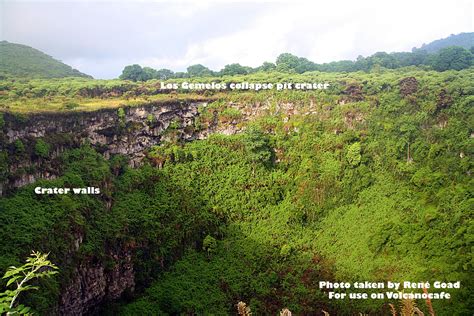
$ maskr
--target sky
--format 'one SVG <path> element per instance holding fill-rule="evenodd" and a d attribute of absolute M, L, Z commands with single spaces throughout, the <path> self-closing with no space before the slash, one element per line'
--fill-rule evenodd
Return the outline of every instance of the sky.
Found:
<path fill-rule="evenodd" d="M 434 0 L 428 1 L 405 0 L 389 1 L 356 0 L 350 1 L 327 0 L 323 1 L 212 1 L 208 0 L 188 1 L 77 1 L 72 0 L 56 1 L 39 0 L 35 1 L 0 0 L 0 40 L 32 46 L 75 68 L 96 78 L 106 79 L 119 77 L 124 66 L 136 63 L 157 69 L 166 68 L 176 71 L 185 71 L 188 66 L 199 63 L 217 71 L 227 64 L 234 63 L 255 67 L 266 61 L 274 62 L 279 54 L 288 52 L 319 63 L 348 59 L 355 60 L 359 55 L 367 56 L 379 51 L 410 51 L 414 47 L 454 34 L 473 31 L 473 0 L 443 1 Z"/>

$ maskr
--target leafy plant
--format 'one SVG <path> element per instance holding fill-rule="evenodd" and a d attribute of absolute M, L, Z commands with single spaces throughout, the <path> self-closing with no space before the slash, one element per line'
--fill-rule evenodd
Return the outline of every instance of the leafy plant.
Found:
<path fill-rule="evenodd" d="M 126 117 L 125 112 L 123 108 L 119 108 L 117 111 L 119 126 L 121 128 L 125 128 L 126 124 Z"/>
<path fill-rule="evenodd" d="M 42 139 L 38 139 L 36 142 L 35 147 L 35 152 L 37 156 L 42 158 L 46 158 L 49 156 L 50 148 L 50 144 L 49 144 Z"/>
<path fill-rule="evenodd" d="M 11 266 L 2 278 L 7 280 L 6 284 L 7 288 L 11 285 L 17 286 L 12 290 L 6 290 L 0 294 L 0 314 L 6 313 L 6 315 L 26 315 L 30 310 L 30 308 L 18 303 L 17 300 L 20 294 L 27 291 L 38 289 L 38 287 L 27 284 L 33 279 L 49 277 L 57 273 L 57 267 L 47 259 L 48 255 L 33 251 L 29 258 L 26 259 L 26 263 L 19 267 Z"/>
<path fill-rule="evenodd" d="M 214 252 L 215 252 L 217 246 L 217 242 L 215 238 L 209 235 L 208 235 L 204 238 L 203 243 L 203 250 L 205 250 L 209 256 Z"/>

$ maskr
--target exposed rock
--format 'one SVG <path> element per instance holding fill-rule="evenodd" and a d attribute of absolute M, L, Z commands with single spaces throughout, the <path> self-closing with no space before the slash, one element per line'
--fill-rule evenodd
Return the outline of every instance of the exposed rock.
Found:
<path fill-rule="evenodd" d="M 203 127 L 195 128 L 195 119 L 200 115 L 197 108 L 206 108 L 208 102 L 180 102 L 172 100 L 164 103 L 156 103 L 152 102 L 146 105 L 131 107 L 123 107 L 119 115 L 119 109 L 103 109 L 91 112 L 74 112 L 44 113 L 21 116 L 9 113 L 4 113 L 5 124 L 3 130 L 3 135 L 0 130 L 0 148 L 8 151 L 11 156 L 16 155 L 14 142 L 20 140 L 28 152 L 8 161 L 8 179 L 0 182 L 0 195 L 14 189 L 34 182 L 40 179 L 53 179 L 59 176 L 61 172 L 61 163 L 57 158 L 67 149 L 78 147 L 87 141 L 108 159 L 113 155 L 120 154 L 128 156 L 130 167 L 137 167 L 141 165 L 148 148 L 170 139 L 185 141 L 207 138 L 209 134 L 214 133 L 230 135 L 243 131 L 243 125 L 238 123 L 247 121 L 264 113 L 270 111 L 270 102 L 251 104 L 229 103 L 228 106 L 239 110 L 242 116 L 238 120 L 234 119 L 225 122 L 220 118 L 218 112 L 214 110 L 213 117 Z M 297 106 L 292 103 L 280 103 L 272 111 L 276 114 L 286 113 L 288 118 L 294 115 L 300 114 Z M 51 147 L 49 157 L 40 157 L 33 151 L 38 138 L 44 139 Z M 173 133 L 167 133 L 171 124 L 173 124 Z"/>
<path fill-rule="evenodd" d="M 445 89 L 441 89 L 441 90 L 437 97 L 437 105 L 436 112 L 438 112 L 442 110 L 443 109 L 447 108 L 452 105 L 453 101 L 452 97 L 451 97 Z"/>
<path fill-rule="evenodd" d="M 131 252 L 125 248 L 108 254 L 114 262 L 113 268 L 106 268 L 104 263 L 94 258 L 91 258 L 80 264 L 74 271 L 68 286 L 62 292 L 60 298 L 58 312 L 61 315 L 83 315 L 91 312 L 101 304 L 107 301 L 118 299 L 126 291 L 134 291 L 135 284 L 134 275 L 134 271 Z"/>
<path fill-rule="evenodd" d="M 350 83 L 343 92 L 344 96 L 338 103 L 343 104 L 349 102 L 356 102 L 364 100 L 364 96 L 362 92 L 362 88 L 359 84 L 355 83 Z"/>
<path fill-rule="evenodd" d="M 115 154 L 122 154 L 128 156 L 132 167 L 140 166 L 148 147 L 159 144 L 166 129 L 175 121 L 179 124 L 180 138 L 186 141 L 201 138 L 193 128 L 194 119 L 198 114 L 198 106 L 206 103 L 200 102 L 179 103 L 174 101 L 162 104 L 151 103 L 145 106 L 131 107 L 124 108 L 124 117 L 119 117 L 118 109 L 107 109 L 91 112 L 72 112 L 37 114 L 25 117 L 20 117 L 8 113 L 4 114 L 5 123 L 3 147 L 14 147 L 12 144 L 17 140 L 21 140 L 29 150 L 34 150 L 34 146 L 38 138 L 42 138 L 53 147 L 48 158 L 37 157 L 33 151 L 28 155 L 24 155 L 9 163 L 9 179 L 2 184 L 4 192 L 33 182 L 39 179 L 52 179 L 58 176 L 59 168 L 54 166 L 55 160 L 65 149 L 77 147 L 85 142 L 89 142 L 94 146 L 107 158 Z"/>
<path fill-rule="evenodd" d="M 350 111 L 344 114 L 344 122 L 348 129 L 354 129 L 357 123 L 363 123 L 365 120 L 363 113 L 362 113 L 358 111 Z"/>
<path fill-rule="evenodd" d="M 408 77 L 401 80 L 400 80 L 399 84 L 400 90 L 400 94 L 404 97 L 411 95 L 417 92 L 418 90 L 418 82 L 416 78 L 414 77 Z"/>

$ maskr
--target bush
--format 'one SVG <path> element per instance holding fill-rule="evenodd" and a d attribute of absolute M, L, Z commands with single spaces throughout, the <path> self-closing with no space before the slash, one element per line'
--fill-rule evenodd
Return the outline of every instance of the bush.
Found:
<path fill-rule="evenodd" d="M 47 158 L 49 155 L 50 149 L 50 145 L 43 140 L 42 139 L 38 139 L 36 142 L 35 147 L 35 154 L 39 157 L 43 158 Z"/>

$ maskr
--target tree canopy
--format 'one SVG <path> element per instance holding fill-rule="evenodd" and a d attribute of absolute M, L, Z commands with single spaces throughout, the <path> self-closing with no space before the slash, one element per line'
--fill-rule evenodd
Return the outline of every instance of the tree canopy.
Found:
<path fill-rule="evenodd" d="M 266 72 L 275 71 L 285 73 L 297 73 L 299 74 L 312 71 L 331 72 L 343 72 L 368 71 L 381 68 L 392 69 L 411 66 L 431 68 L 437 71 L 443 71 L 451 69 L 456 70 L 466 69 L 472 66 L 473 58 L 472 47 L 470 50 L 456 46 L 442 48 L 434 53 L 429 53 L 422 49 L 415 49 L 411 52 L 397 52 L 391 53 L 379 52 L 367 57 L 359 56 L 355 61 L 349 60 L 336 61 L 328 63 L 318 64 L 311 61 L 306 58 L 297 56 L 290 53 L 283 53 L 278 56 L 275 63 L 265 62 L 260 66 L 254 68 L 235 63 L 225 65 L 221 70 L 216 72 L 201 64 L 197 64 L 189 66 L 186 72 L 176 72 L 166 69 L 161 69 L 157 71 L 151 68 L 147 67 L 142 68 L 138 65 L 126 66 L 120 78 L 125 80 L 142 81 L 153 79 L 165 80 L 175 78 L 184 78 L 218 76 L 229 76 L 249 74 L 257 72 Z"/>

